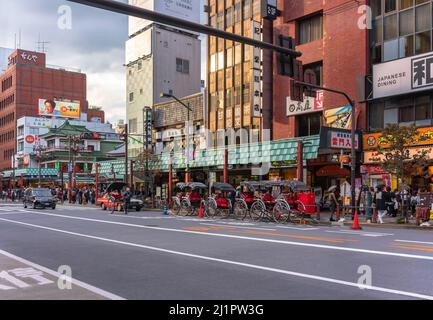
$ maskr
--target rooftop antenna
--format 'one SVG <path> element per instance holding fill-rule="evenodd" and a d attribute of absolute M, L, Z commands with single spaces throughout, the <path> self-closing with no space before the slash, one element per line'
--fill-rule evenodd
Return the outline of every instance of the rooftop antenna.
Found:
<path fill-rule="evenodd" d="M 21 27 L 19 30 L 19 38 L 18 45 L 18 49 L 21 49 Z"/>
<path fill-rule="evenodd" d="M 46 53 L 47 51 L 46 45 L 50 43 L 51 42 L 46 41 L 42 41 L 39 33 L 37 44 L 37 52 Z"/>

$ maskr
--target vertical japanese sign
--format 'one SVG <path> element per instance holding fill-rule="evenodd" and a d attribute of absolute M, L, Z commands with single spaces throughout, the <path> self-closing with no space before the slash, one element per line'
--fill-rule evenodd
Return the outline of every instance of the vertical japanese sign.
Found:
<path fill-rule="evenodd" d="M 261 63 L 262 59 L 262 51 L 260 48 L 254 47 L 253 52 L 253 117 L 262 117 L 262 67 Z M 256 21 L 252 21 L 252 32 L 254 40 L 262 40 L 262 30 L 261 23 Z"/>

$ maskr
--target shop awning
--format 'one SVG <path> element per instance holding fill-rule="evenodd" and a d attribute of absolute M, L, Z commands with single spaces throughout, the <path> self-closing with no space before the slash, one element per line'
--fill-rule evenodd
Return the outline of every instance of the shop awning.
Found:
<path fill-rule="evenodd" d="M 20 169 L 4 171 L 3 174 L 3 178 L 9 178 L 13 176 L 18 177 L 22 176 L 25 177 L 35 177 L 39 176 L 39 169 L 37 168 L 27 168 L 23 169 Z M 54 168 L 41 168 L 41 175 L 46 177 L 47 176 L 54 176 L 54 177 L 59 175 L 59 170 Z"/>

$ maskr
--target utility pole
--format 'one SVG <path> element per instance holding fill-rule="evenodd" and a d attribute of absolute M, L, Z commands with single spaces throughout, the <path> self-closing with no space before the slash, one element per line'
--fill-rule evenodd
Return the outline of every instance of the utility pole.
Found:
<path fill-rule="evenodd" d="M 128 183 L 128 146 L 128 124 L 125 124 L 124 130 L 125 148 L 125 164 L 124 181 L 127 185 Z"/>
<path fill-rule="evenodd" d="M 71 136 L 68 136 L 69 154 L 68 173 L 68 181 L 69 179 L 68 186 L 68 199 L 69 203 L 72 203 L 72 149 L 72 141 Z"/>
<path fill-rule="evenodd" d="M 34 151 L 36 152 L 38 161 L 38 187 L 41 188 L 41 183 L 42 169 L 41 165 L 42 159 L 42 152 L 46 150 L 47 149 L 43 146 L 39 144 L 40 145 L 35 146 Z"/>

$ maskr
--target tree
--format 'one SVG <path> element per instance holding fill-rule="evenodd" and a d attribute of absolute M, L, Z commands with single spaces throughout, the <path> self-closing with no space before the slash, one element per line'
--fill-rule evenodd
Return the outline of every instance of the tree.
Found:
<path fill-rule="evenodd" d="M 427 140 L 428 137 L 420 133 L 417 129 L 415 125 L 409 126 L 400 126 L 397 124 L 389 124 L 381 133 L 380 138 L 379 136 L 377 147 L 374 149 L 375 155 L 371 160 L 381 164 L 384 171 L 391 173 L 397 177 L 399 187 L 408 186 L 409 178 L 413 174 L 413 170 L 421 168 L 425 168 L 428 163 L 428 155 L 431 149 L 423 148 L 416 150 L 412 146 L 418 145 L 423 141 Z"/>

